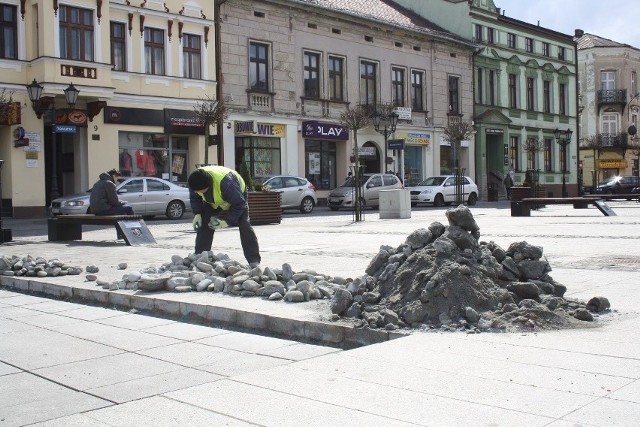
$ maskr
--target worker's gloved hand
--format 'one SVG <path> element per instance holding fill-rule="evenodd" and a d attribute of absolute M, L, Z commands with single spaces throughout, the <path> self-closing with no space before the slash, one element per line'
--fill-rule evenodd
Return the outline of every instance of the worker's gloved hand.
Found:
<path fill-rule="evenodd" d="M 195 214 L 192 222 L 194 230 L 197 231 L 198 231 L 202 224 L 202 219 L 201 214 Z"/>
<path fill-rule="evenodd" d="M 216 217 L 211 217 L 209 224 L 208 224 L 210 228 L 214 230 L 226 228 L 230 225 L 224 220 L 220 219 Z"/>

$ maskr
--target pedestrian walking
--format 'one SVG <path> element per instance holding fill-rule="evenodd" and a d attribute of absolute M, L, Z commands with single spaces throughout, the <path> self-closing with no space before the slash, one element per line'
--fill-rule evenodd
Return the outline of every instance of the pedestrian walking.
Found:
<path fill-rule="evenodd" d="M 506 173 L 503 179 L 503 184 L 504 184 L 507 196 L 507 199 L 511 200 L 512 188 L 514 185 L 514 181 L 512 175 L 513 175 L 513 171 L 511 170 L 507 173 Z"/>
<path fill-rule="evenodd" d="M 244 255 L 250 267 L 254 268 L 260 264 L 261 259 L 257 237 L 250 223 L 247 199 L 247 187 L 240 174 L 234 170 L 221 166 L 206 166 L 197 169 L 189 175 L 188 181 L 191 205 L 194 214 L 193 227 L 196 232 L 195 247 L 195 253 L 200 253 L 211 250 L 214 235 L 214 231 L 232 226 L 238 226 Z"/>

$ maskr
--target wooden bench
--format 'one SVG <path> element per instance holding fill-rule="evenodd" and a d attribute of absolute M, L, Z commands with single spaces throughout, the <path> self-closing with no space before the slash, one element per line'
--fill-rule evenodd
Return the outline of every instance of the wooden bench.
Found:
<path fill-rule="evenodd" d="M 62 215 L 48 219 L 48 241 L 59 241 L 82 240 L 82 225 L 114 225 L 116 229 L 118 239 L 124 239 L 127 245 L 134 246 L 156 243 L 141 215 L 106 215 L 79 214 L 75 215 Z"/>
<path fill-rule="evenodd" d="M 606 216 L 616 216 L 615 212 L 599 197 L 595 196 L 591 197 L 574 197 L 558 198 L 546 197 L 524 198 L 518 201 L 511 201 L 511 216 L 531 216 L 530 212 L 532 208 L 534 209 L 549 204 L 572 204 L 575 209 L 587 209 L 590 203 L 594 205 Z"/>

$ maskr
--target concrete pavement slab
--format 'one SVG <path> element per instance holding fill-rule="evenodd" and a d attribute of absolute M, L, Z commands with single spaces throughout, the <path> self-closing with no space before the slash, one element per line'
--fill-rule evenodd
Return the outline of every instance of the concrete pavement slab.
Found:
<path fill-rule="evenodd" d="M 223 378 L 221 375 L 188 368 L 180 368 L 182 369 L 128 380 L 123 376 L 123 382 L 88 389 L 87 392 L 104 399 L 118 403 L 133 401 L 152 396 L 197 385 L 213 382 Z"/>
<path fill-rule="evenodd" d="M 258 387 L 229 380 L 222 380 L 211 384 L 193 387 L 176 392 L 166 393 L 166 397 L 191 405 L 259 425 L 285 427 L 322 427 L 347 424 L 351 427 L 362 427 L 379 426 L 400 427 L 434 425 L 433 420 L 424 419 L 417 423 L 408 423 L 394 418 L 390 415 L 376 415 L 352 408 L 343 403 L 329 404 L 314 398 L 310 399 L 293 393 L 275 391 L 268 388 Z"/>
<path fill-rule="evenodd" d="M 31 325 L 55 331 L 56 328 L 63 325 L 67 325 L 75 323 L 83 323 L 83 320 L 59 315 L 52 313 L 44 313 L 32 310 L 32 315 L 28 316 L 27 315 L 16 318 L 17 321 L 26 325 Z"/>
<path fill-rule="evenodd" d="M 107 424 L 94 419 L 83 413 L 81 414 L 76 414 L 53 419 L 46 421 L 31 424 L 32 427 L 85 427 L 89 426 L 96 427 L 112 427 L 114 424 Z"/>
<path fill-rule="evenodd" d="M 177 364 L 155 359 L 138 354 L 130 353 L 123 353 L 103 357 L 67 363 L 49 367 L 36 369 L 31 371 L 40 376 L 64 384 L 75 389 L 84 391 L 104 386 L 119 384 L 126 388 L 123 384 L 131 380 L 149 377 L 170 372 L 181 370 L 183 367 Z"/>
<path fill-rule="evenodd" d="M 111 402 L 53 383 L 30 373 L 23 372 L 0 377 L 0 412 L 3 426 L 20 426 L 99 408 L 110 406 Z"/>
<path fill-rule="evenodd" d="M 253 372 L 287 364 L 292 363 L 292 359 L 279 358 L 263 355 L 240 352 L 226 357 L 221 357 L 211 361 L 211 363 L 198 366 L 198 369 L 217 374 L 226 377 L 231 377 L 242 374 Z"/>
<path fill-rule="evenodd" d="M 0 376 L 21 372 L 19 369 L 9 365 L 5 363 L 0 362 Z"/>
<path fill-rule="evenodd" d="M 204 327 L 192 324 L 179 322 L 171 322 L 173 323 L 149 327 L 142 329 L 145 333 L 155 334 L 167 337 L 171 337 L 185 341 L 196 341 L 205 338 L 228 333 L 231 331 L 223 329 L 211 327 Z"/>
<path fill-rule="evenodd" d="M 578 423 L 582 420 L 587 420 L 595 425 L 602 426 L 620 426 L 637 427 L 640 419 L 640 404 L 623 401 L 607 398 L 601 398 L 591 404 L 572 413 L 567 415 L 563 419 L 570 422 Z"/>
<path fill-rule="evenodd" d="M 33 326 L 13 320 L 4 318 L 0 318 L 0 335 L 6 333 L 15 332 L 19 332 L 25 330 L 32 329 Z"/>
<path fill-rule="evenodd" d="M 2 334 L 0 341 L 0 360 L 22 368 L 28 370 L 46 367 L 50 367 L 77 361 L 84 361 L 116 354 L 123 351 L 104 345 L 91 342 L 78 338 L 47 330 L 38 328 Z"/>
<path fill-rule="evenodd" d="M 218 335 L 201 339 L 195 342 L 203 344 L 251 353 L 261 354 L 265 351 L 276 349 L 292 345 L 292 341 L 282 339 L 240 332 L 231 332 L 227 334 Z"/>
<path fill-rule="evenodd" d="M 177 323 L 173 320 L 157 317 L 134 314 L 128 314 L 120 316 L 116 316 L 103 319 L 98 319 L 95 323 L 112 326 L 125 329 L 140 331 L 156 327 L 164 328 Z"/>
<path fill-rule="evenodd" d="M 283 358 L 296 361 L 314 358 L 333 353 L 341 352 L 342 350 L 335 348 L 316 345 L 312 345 L 301 343 L 296 343 L 288 346 L 271 349 L 267 349 L 261 350 L 261 354 L 262 354 L 278 358 Z"/>
<path fill-rule="evenodd" d="M 193 342 L 183 342 L 177 344 L 139 351 L 138 353 L 144 355 L 161 360 L 169 361 L 187 367 L 197 367 L 209 364 L 222 359 L 232 359 L 241 353 L 237 351 Z"/>

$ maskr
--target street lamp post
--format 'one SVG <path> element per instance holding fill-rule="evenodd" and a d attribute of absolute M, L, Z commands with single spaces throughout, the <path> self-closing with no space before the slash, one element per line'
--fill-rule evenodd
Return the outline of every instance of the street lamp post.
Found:
<path fill-rule="evenodd" d="M 384 156 L 383 162 L 384 164 L 382 172 L 386 172 L 387 165 L 388 149 L 388 139 L 391 134 L 395 132 L 398 118 L 398 114 L 393 111 L 389 112 L 388 110 L 383 113 L 376 111 L 373 117 L 373 121 L 374 127 L 376 131 L 384 136 Z"/>
<path fill-rule="evenodd" d="M 52 145 L 51 170 L 51 178 L 50 199 L 52 200 L 60 196 L 58 185 L 57 167 L 56 132 L 56 116 L 55 99 L 50 100 L 50 109 L 48 105 L 45 106 L 41 101 L 44 87 L 34 79 L 32 83 L 26 86 L 29 98 L 33 108 L 39 119 L 47 108 L 51 110 Z M 72 83 L 64 90 L 65 97 L 67 104 L 69 110 L 74 108 L 78 98 L 79 91 Z"/>
<path fill-rule="evenodd" d="M 556 141 L 561 147 L 563 155 L 562 162 L 562 197 L 565 198 L 567 197 L 567 193 L 565 175 L 567 167 L 567 152 L 566 148 L 570 143 L 573 132 L 569 128 L 565 131 L 560 131 L 557 127 L 554 133 L 554 137 Z"/>

